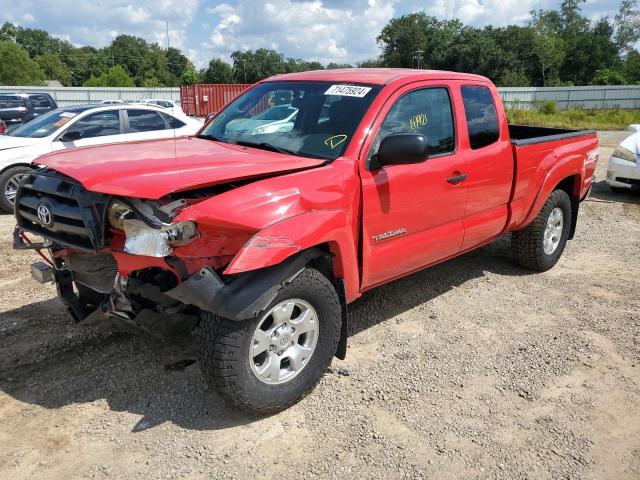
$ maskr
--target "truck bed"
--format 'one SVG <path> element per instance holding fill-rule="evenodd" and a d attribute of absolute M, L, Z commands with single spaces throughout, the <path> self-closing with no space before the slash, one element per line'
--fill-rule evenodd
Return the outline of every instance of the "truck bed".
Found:
<path fill-rule="evenodd" d="M 589 135 L 595 134 L 595 130 L 575 130 L 555 128 L 521 125 L 515 125 L 509 124 L 508 127 L 512 145 L 521 146 L 561 140 Z"/>

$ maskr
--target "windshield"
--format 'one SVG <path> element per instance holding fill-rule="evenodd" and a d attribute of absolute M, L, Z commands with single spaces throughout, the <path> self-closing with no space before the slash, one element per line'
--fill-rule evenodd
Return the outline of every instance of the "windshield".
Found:
<path fill-rule="evenodd" d="M 267 82 L 250 89 L 217 115 L 199 136 L 229 143 L 234 143 L 303 156 L 331 159 L 341 156 L 347 147 L 364 114 L 379 91 L 380 86 L 333 84 L 329 82 Z"/>
<path fill-rule="evenodd" d="M 78 114 L 74 112 L 67 112 L 63 110 L 53 110 L 42 115 L 36 118 L 8 133 L 8 135 L 18 137 L 41 138 L 51 135 Z"/>

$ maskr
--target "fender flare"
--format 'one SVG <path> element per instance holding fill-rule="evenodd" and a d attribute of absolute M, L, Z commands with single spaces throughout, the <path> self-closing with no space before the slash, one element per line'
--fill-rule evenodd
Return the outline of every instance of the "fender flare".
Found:
<path fill-rule="evenodd" d="M 531 223 L 538 214 L 553 191 L 565 180 L 576 176 L 581 177 L 574 184 L 574 192 L 568 192 L 572 202 L 573 218 L 571 230 L 572 235 L 575 230 L 575 222 L 577 219 L 578 207 L 579 201 L 574 201 L 574 197 L 579 197 L 579 190 L 582 181 L 582 177 L 581 173 L 576 172 L 570 162 L 562 162 L 553 167 L 546 176 L 537 194 L 529 212 L 519 228 L 523 228 Z M 578 191 L 575 191 L 576 187 Z"/>
<path fill-rule="evenodd" d="M 356 234 L 349 218 L 342 209 L 325 209 L 306 212 L 275 223 L 256 233 L 235 256 L 224 271 L 224 275 L 233 275 L 278 264 L 297 253 L 323 245 L 328 245 L 334 277 L 343 279 L 346 302 L 349 303 L 360 296 L 360 284 L 358 263 L 357 246 L 354 240 Z"/>

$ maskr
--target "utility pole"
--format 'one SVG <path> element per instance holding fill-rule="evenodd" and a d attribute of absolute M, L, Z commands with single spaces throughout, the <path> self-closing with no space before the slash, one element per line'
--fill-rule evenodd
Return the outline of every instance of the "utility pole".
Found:
<path fill-rule="evenodd" d="M 413 52 L 413 59 L 412 66 L 415 62 L 417 70 L 422 68 L 422 58 L 424 51 L 419 49 Z"/>
<path fill-rule="evenodd" d="M 169 23 L 170 22 L 166 21 L 166 31 L 167 47 L 167 51 L 168 51 L 170 47 L 169 32 Z"/>

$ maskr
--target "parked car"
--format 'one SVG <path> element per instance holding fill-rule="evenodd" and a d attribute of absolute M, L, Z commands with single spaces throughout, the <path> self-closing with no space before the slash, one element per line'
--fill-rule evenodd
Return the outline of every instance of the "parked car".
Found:
<path fill-rule="evenodd" d="M 100 102 L 100 104 L 107 105 L 124 104 L 128 103 L 126 101 L 118 99 L 108 99 Z"/>
<path fill-rule="evenodd" d="M 136 102 L 141 104 L 154 105 L 167 110 L 171 112 L 176 115 L 185 115 L 181 107 L 177 105 L 172 101 L 160 99 L 143 99 Z"/>
<path fill-rule="evenodd" d="M 4 121 L 9 129 L 19 124 L 25 123 L 38 116 L 57 108 L 57 104 L 50 94 L 46 93 L 0 93 L 0 120 Z"/>
<path fill-rule="evenodd" d="M 0 210 L 12 211 L 17 186 L 22 176 L 32 171 L 31 163 L 41 155 L 54 151 L 84 146 L 140 140 L 146 140 L 191 135 L 195 134 L 203 124 L 198 120 L 180 117 L 152 106 L 135 106 L 125 105 L 115 106 L 79 105 L 51 111 L 15 129 L 0 137 Z"/>
<path fill-rule="evenodd" d="M 293 128 L 298 109 L 286 104 L 269 108 L 250 118 L 242 118 L 234 120 L 228 123 L 226 127 L 227 133 L 244 133 L 250 135 L 256 135 L 272 133 L 283 133 L 290 132 Z"/>
<path fill-rule="evenodd" d="M 625 139 L 614 151 L 608 162 L 606 182 L 614 192 L 628 191 L 631 189 L 640 190 L 640 124 L 630 125 L 629 130 L 635 132 Z"/>
<path fill-rule="evenodd" d="M 15 249 L 48 249 L 53 267 L 40 262 L 32 266 L 33 277 L 44 283 L 53 280 L 70 314 L 81 324 L 103 324 L 138 329 L 157 336 L 192 333 L 205 378 L 232 404 L 254 412 L 274 412 L 292 405 L 312 390 L 334 357 L 345 358 L 348 327 L 348 305 L 370 289 L 481 246 L 510 231 L 515 260 L 526 268 L 541 272 L 553 267 L 574 235 L 580 203 L 589 193 L 598 157 L 598 141 L 595 132 L 508 125 L 498 90 L 487 78 L 462 73 L 390 69 L 351 69 L 287 74 L 260 81 L 219 112 L 195 137 L 94 147 L 53 153 L 38 159 L 43 168 L 24 176 L 16 197 Z M 292 131 L 258 134 L 227 130 L 230 122 L 267 108 L 266 98 L 286 89 L 299 113 Z M 30 244 L 23 239 L 30 234 L 44 237 L 46 243 Z"/>

